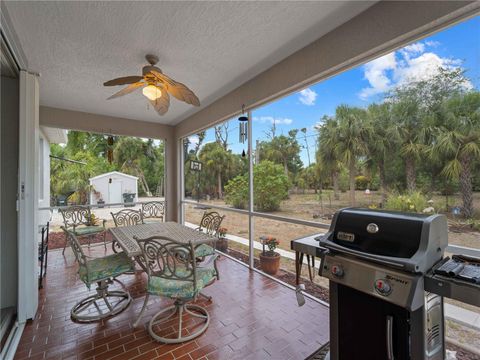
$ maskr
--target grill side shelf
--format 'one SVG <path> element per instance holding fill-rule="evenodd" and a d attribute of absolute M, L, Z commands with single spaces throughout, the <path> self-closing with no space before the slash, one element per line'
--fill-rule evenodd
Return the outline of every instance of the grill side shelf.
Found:
<path fill-rule="evenodd" d="M 425 276 L 424 283 L 425 291 L 437 294 L 444 297 L 460 301 L 475 306 L 480 306 L 480 285 L 436 274 L 430 272 Z"/>

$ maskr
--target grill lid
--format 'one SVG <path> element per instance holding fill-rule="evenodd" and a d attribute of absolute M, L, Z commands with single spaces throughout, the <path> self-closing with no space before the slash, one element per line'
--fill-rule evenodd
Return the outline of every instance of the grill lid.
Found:
<path fill-rule="evenodd" d="M 331 241 L 338 244 L 351 249 L 377 255 L 405 258 L 411 258 L 418 250 L 422 234 L 422 229 L 424 221 L 428 216 L 397 213 L 358 209 L 345 209 L 338 214 L 333 234 Z"/>
<path fill-rule="evenodd" d="M 347 208 L 338 211 L 333 218 L 329 232 L 319 239 L 321 245 L 337 252 L 344 253 L 404 269 L 408 271 L 424 273 L 430 269 L 434 264 L 442 258 L 444 250 L 447 245 L 448 232 L 446 218 L 442 215 L 432 215 L 416 214 L 356 208 Z"/>

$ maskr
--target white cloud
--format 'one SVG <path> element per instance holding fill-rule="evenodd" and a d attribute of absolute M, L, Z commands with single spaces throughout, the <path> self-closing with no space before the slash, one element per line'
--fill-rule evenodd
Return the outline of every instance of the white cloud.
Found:
<path fill-rule="evenodd" d="M 425 80 L 437 74 L 439 67 L 448 67 L 450 63 L 449 59 L 444 59 L 432 52 L 427 52 L 410 59 L 405 59 L 405 62 L 395 70 L 394 77 L 397 83 L 400 85 L 413 81 Z"/>
<path fill-rule="evenodd" d="M 293 120 L 289 118 L 277 118 L 270 116 L 263 116 L 259 117 L 253 117 L 253 121 L 257 121 L 263 123 L 267 123 L 267 122 L 271 124 L 275 123 L 277 125 L 289 125 L 293 123 Z"/>
<path fill-rule="evenodd" d="M 370 97 L 375 95 L 384 93 L 396 86 L 402 85 L 412 81 L 424 80 L 429 78 L 438 74 L 439 68 L 448 68 L 453 69 L 461 65 L 461 60 L 457 59 L 443 58 L 437 54 L 431 51 L 427 51 L 427 48 L 436 47 L 441 44 L 433 40 L 411 44 L 395 52 L 390 53 L 372 61 L 364 65 L 364 78 L 368 81 L 370 86 L 363 88 L 358 95 L 362 100 L 366 100 Z M 472 88 L 472 84 L 469 82 L 464 85 L 467 89 Z"/>
<path fill-rule="evenodd" d="M 300 96 L 299 97 L 300 102 L 301 102 L 306 105 L 310 106 L 314 105 L 318 94 L 314 91 L 309 88 L 307 88 L 299 92 Z"/>
<path fill-rule="evenodd" d="M 395 53 L 392 52 L 374 60 L 364 65 L 364 75 L 365 79 L 369 82 L 370 86 L 361 90 L 359 97 L 364 100 L 371 96 L 388 91 L 392 85 L 392 81 L 388 76 L 387 72 L 394 69 L 397 67 Z"/>
<path fill-rule="evenodd" d="M 429 47 L 438 47 L 441 43 L 437 41 L 425 41 L 425 45 L 427 45 Z"/>
<path fill-rule="evenodd" d="M 420 42 L 419 42 L 408 45 L 398 51 L 406 58 L 410 58 L 409 57 L 414 55 L 423 53 L 425 50 L 425 44 Z"/>

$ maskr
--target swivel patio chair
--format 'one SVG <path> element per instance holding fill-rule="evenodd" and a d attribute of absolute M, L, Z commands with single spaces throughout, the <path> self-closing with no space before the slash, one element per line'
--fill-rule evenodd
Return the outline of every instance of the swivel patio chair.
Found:
<path fill-rule="evenodd" d="M 143 216 L 142 212 L 140 211 L 128 209 L 125 209 L 121 210 L 116 213 L 111 212 L 112 217 L 114 221 L 114 223 L 116 227 L 125 226 L 132 226 L 142 224 L 144 223 Z"/>
<path fill-rule="evenodd" d="M 144 224 L 143 215 L 141 211 L 134 210 L 128 209 L 124 209 L 115 213 L 111 212 L 112 217 L 115 225 L 115 227 L 130 226 Z M 112 250 L 115 252 L 122 251 L 116 240 L 112 240 Z"/>
<path fill-rule="evenodd" d="M 90 208 L 87 206 L 72 206 L 65 209 L 58 209 L 62 215 L 65 228 L 70 231 L 73 232 L 76 237 L 88 237 L 88 245 L 90 248 L 91 238 L 100 233 L 103 233 L 104 246 L 106 250 L 106 220 L 102 220 L 102 226 L 92 223 L 92 216 Z M 62 254 L 64 254 L 68 242 L 67 235 L 65 238 L 65 242 Z"/>
<path fill-rule="evenodd" d="M 142 251 L 141 261 L 147 270 L 147 293 L 145 297 L 144 304 L 133 327 L 138 326 L 145 310 L 150 295 L 163 296 L 174 300 L 174 304 L 156 313 L 148 323 L 148 331 L 154 340 L 165 343 L 178 343 L 191 340 L 199 336 L 207 329 L 210 320 L 208 312 L 204 307 L 190 303 L 195 301 L 201 290 L 215 281 L 216 271 L 213 267 L 198 267 L 192 242 L 182 243 L 163 236 L 155 236 L 145 239 L 137 239 Z M 178 315 L 178 333 L 176 337 L 162 336 L 156 333 L 154 327 L 160 326 L 170 320 L 169 325 L 175 315 Z M 200 328 L 193 330 L 189 329 L 186 333 L 182 327 L 184 321 L 183 317 L 187 314 L 202 321 Z"/>
<path fill-rule="evenodd" d="M 205 212 L 202 217 L 199 227 L 196 228 L 196 230 L 201 231 L 207 234 L 217 238 L 219 237 L 218 231 L 225 216 L 226 215 L 221 216 L 218 212 L 213 211 L 211 212 Z M 209 256 L 215 255 L 216 242 L 214 242 L 212 246 L 205 244 L 201 244 L 195 248 L 195 253 L 196 257 L 202 261 Z M 214 257 L 214 265 L 215 269 L 217 270 L 216 261 L 217 257 Z M 217 271 L 217 280 L 219 275 Z"/>
<path fill-rule="evenodd" d="M 152 202 L 143 203 L 142 206 L 142 210 L 141 208 L 143 218 L 145 223 L 148 223 L 160 221 L 164 221 L 165 206 L 165 202 L 163 201 L 150 201 Z"/>
<path fill-rule="evenodd" d="M 71 318 L 76 321 L 81 322 L 90 322 L 99 320 L 116 315 L 128 307 L 131 301 L 130 295 L 127 291 L 117 290 L 110 291 L 108 288 L 118 276 L 133 270 L 133 264 L 130 258 L 123 252 L 110 255 L 98 258 L 93 258 L 86 256 L 75 234 L 62 226 L 79 266 L 78 274 L 89 290 L 94 282 L 97 284 L 96 293 L 81 300 L 71 309 Z"/>

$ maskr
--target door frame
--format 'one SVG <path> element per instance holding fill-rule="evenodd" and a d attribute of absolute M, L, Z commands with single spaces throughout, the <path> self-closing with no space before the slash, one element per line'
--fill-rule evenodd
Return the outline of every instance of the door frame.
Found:
<path fill-rule="evenodd" d="M 37 168 L 38 164 L 38 157 L 37 152 L 39 140 L 39 87 L 37 76 L 26 71 L 20 71 L 19 96 L 20 107 L 19 112 L 19 144 L 18 201 L 18 303 L 18 322 L 23 323 L 35 317 L 38 305 L 38 277 L 37 273 L 38 261 L 38 222 L 37 218 L 38 208 L 38 193 L 39 185 Z"/>

